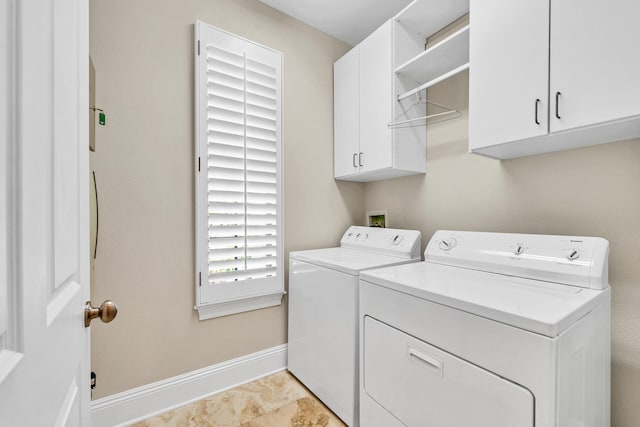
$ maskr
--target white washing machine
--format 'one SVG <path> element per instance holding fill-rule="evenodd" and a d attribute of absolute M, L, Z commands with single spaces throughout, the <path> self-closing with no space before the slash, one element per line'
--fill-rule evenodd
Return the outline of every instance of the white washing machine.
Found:
<path fill-rule="evenodd" d="M 376 268 L 421 261 L 421 234 L 417 231 L 353 226 L 346 231 L 340 242 L 340 247 L 294 252 L 290 252 L 289 285 L 288 351 L 288 369 L 348 425 L 357 426 L 358 376 L 358 278 L 361 271 Z"/>
<path fill-rule="evenodd" d="M 361 360 L 360 365 L 360 420 L 363 427 L 379 426 L 496 427 L 608 427 L 610 423 L 610 289 L 608 285 L 608 242 L 602 238 L 443 231 L 437 231 L 427 246 L 424 262 L 363 272 L 360 277 Z"/>

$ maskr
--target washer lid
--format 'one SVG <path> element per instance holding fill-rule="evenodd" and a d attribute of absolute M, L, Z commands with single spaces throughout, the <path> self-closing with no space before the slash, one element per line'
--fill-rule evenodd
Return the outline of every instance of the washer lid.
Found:
<path fill-rule="evenodd" d="M 596 290 L 498 274 L 482 272 L 463 268 L 421 262 L 391 268 L 371 270 L 361 273 L 360 279 L 424 299 L 550 337 L 556 337 L 610 296 L 610 288 Z"/>
<path fill-rule="evenodd" d="M 355 276 L 359 275 L 361 271 L 371 269 L 419 261 L 420 259 L 410 259 L 380 254 L 374 252 L 370 252 L 339 247 L 330 248 L 292 252 L 289 254 L 291 259 L 307 262 L 346 273 Z"/>

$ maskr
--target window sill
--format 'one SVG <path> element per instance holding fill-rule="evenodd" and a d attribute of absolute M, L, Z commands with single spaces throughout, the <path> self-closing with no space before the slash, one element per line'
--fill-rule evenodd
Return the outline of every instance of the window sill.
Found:
<path fill-rule="evenodd" d="M 283 290 L 272 293 L 252 296 L 236 299 L 197 305 L 194 307 L 198 312 L 199 320 L 205 320 L 229 315 L 244 312 L 270 307 L 280 305 L 285 292 Z"/>

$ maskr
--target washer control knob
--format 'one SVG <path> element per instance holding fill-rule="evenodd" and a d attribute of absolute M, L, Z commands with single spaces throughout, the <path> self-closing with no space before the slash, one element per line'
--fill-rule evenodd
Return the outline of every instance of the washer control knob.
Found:
<path fill-rule="evenodd" d="M 572 248 L 567 252 L 566 257 L 569 261 L 572 261 L 578 259 L 580 255 L 578 251 L 578 250 Z"/>
<path fill-rule="evenodd" d="M 524 249 L 525 249 L 523 244 L 519 243 L 518 243 L 515 248 L 514 253 L 516 255 L 521 255 L 523 252 L 524 254 Z"/>
<path fill-rule="evenodd" d="M 455 247 L 457 243 L 456 239 L 452 237 L 448 238 L 446 238 L 441 240 L 439 244 L 439 246 L 441 250 L 448 251 Z"/>
<path fill-rule="evenodd" d="M 361 236 L 361 233 L 357 233 L 355 237 L 358 238 Z"/>
<path fill-rule="evenodd" d="M 391 243 L 393 245 L 398 245 L 402 242 L 404 238 L 402 235 L 398 234 L 399 235 L 396 235 L 392 238 Z"/>

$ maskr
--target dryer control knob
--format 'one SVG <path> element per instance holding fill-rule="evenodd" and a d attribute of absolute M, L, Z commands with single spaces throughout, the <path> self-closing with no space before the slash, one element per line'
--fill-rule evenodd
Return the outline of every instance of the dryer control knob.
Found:
<path fill-rule="evenodd" d="M 441 240 L 439 244 L 440 249 L 445 251 L 449 251 L 450 250 L 454 247 L 456 246 L 457 242 L 455 238 L 449 237 L 451 238 L 446 238 Z"/>
<path fill-rule="evenodd" d="M 580 255 L 578 251 L 577 250 L 572 248 L 567 252 L 566 257 L 569 261 L 572 261 L 578 259 Z"/>
<path fill-rule="evenodd" d="M 398 245 L 402 242 L 404 238 L 402 235 L 398 234 L 399 235 L 396 235 L 392 238 L 391 243 L 393 245 Z"/>
<path fill-rule="evenodd" d="M 516 255 L 521 255 L 523 252 L 524 254 L 524 249 L 525 249 L 523 244 L 519 243 L 518 243 L 515 248 L 514 253 Z"/>

